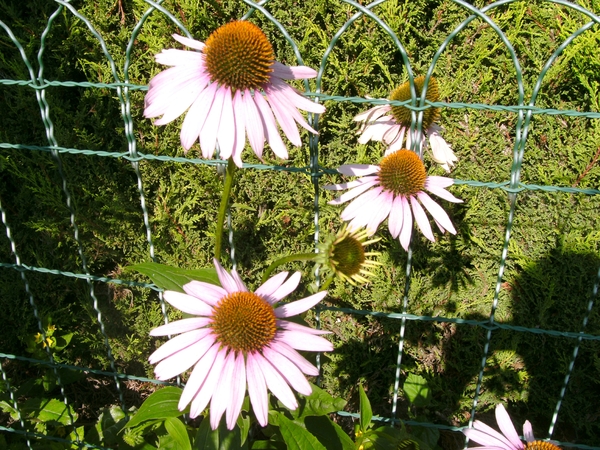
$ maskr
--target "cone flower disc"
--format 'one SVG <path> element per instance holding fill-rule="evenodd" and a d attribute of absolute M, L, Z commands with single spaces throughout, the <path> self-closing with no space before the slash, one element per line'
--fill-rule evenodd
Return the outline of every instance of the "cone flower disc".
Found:
<path fill-rule="evenodd" d="M 254 414 L 261 426 L 266 426 L 268 419 L 268 389 L 289 409 L 296 409 L 298 405 L 293 390 L 308 396 L 313 390 L 303 374 L 317 376 L 319 371 L 296 350 L 321 352 L 333 350 L 332 344 L 318 335 L 329 334 L 286 320 L 311 308 L 325 297 L 326 292 L 321 292 L 297 301 L 280 304 L 283 299 L 297 288 L 300 281 L 299 271 L 289 277 L 287 272 L 279 273 L 268 280 L 254 292 L 249 292 L 236 271 L 229 273 L 215 260 L 215 265 L 221 286 L 193 280 L 184 286 L 185 293 L 165 290 L 164 299 L 174 307 L 194 316 L 161 326 L 151 331 L 152 336 L 177 335 L 158 348 L 149 358 L 150 363 L 156 364 L 155 373 L 158 380 L 170 379 L 193 367 L 182 394 L 178 407 L 183 411 L 191 402 L 190 417 L 197 417 L 210 404 L 210 423 L 213 430 L 217 428 L 224 413 L 228 429 L 234 429 L 247 389 Z"/>

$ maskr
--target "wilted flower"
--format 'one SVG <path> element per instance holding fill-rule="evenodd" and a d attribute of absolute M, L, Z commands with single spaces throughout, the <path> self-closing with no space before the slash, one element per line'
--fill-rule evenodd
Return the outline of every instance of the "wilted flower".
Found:
<path fill-rule="evenodd" d="M 380 238 L 366 240 L 369 234 L 366 230 L 358 230 L 350 231 L 345 223 L 344 225 L 336 234 L 332 234 L 327 237 L 323 243 L 318 244 L 318 253 L 315 258 L 315 262 L 350 284 L 354 285 L 368 283 L 368 277 L 373 275 L 369 270 L 381 263 L 368 259 L 369 257 L 378 256 L 380 252 L 366 252 L 364 247 L 380 240 Z"/>
<path fill-rule="evenodd" d="M 412 117 L 410 109 L 404 106 L 378 105 L 354 117 L 354 121 L 363 122 L 360 131 L 359 143 L 365 144 L 370 140 L 381 141 L 388 146 L 385 155 L 393 152 L 402 148 L 411 148 L 411 141 L 410 131 Z M 426 142 L 425 136 L 427 136 L 431 147 L 433 160 L 440 165 L 448 172 L 457 160 L 449 144 L 442 138 L 440 133 L 442 129 L 434 123 L 440 118 L 439 107 L 430 107 L 423 112 L 422 127 L 424 132 L 421 136 L 420 146 L 425 146 Z M 391 92 L 389 100 L 402 101 L 411 100 L 410 85 L 407 81 Z M 436 103 L 439 99 L 439 92 L 437 80 L 431 76 L 427 89 L 426 100 Z M 421 76 L 414 79 L 414 83 L 417 97 L 421 96 L 425 78 Z M 406 145 L 404 142 L 406 134 Z"/>
<path fill-rule="evenodd" d="M 280 305 L 280 301 L 296 289 L 300 280 L 299 271 L 288 278 L 286 271 L 272 277 L 254 292 L 249 292 L 236 271 L 229 273 L 215 259 L 215 265 L 222 287 L 194 280 L 184 286 L 186 294 L 167 290 L 163 298 L 173 306 L 196 317 L 179 320 L 159 327 L 151 331 L 152 336 L 179 334 L 164 344 L 149 357 L 150 364 L 158 363 L 155 369 L 156 377 L 161 380 L 172 378 L 194 366 L 184 389 L 178 406 L 181 411 L 191 402 L 190 417 L 197 417 L 210 402 L 210 422 L 212 429 L 216 429 L 222 416 L 226 412 L 227 428 L 232 430 L 240 413 L 247 387 L 254 413 L 260 425 L 266 426 L 268 418 L 268 389 L 289 409 L 296 409 L 298 403 L 290 386 L 301 394 L 308 395 L 313 391 L 304 374 L 318 376 L 318 370 L 295 350 L 332 351 L 332 344 L 318 335 L 328 334 L 284 319 L 308 310 L 324 298 L 326 291 L 296 301 Z"/>
<path fill-rule="evenodd" d="M 212 158 L 217 142 L 222 160 L 231 157 L 238 166 L 242 166 L 241 153 L 246 143 L 246 134 L 255 153 L 261 160 L 265 139 L 277 156 L 286 160 L 288 155 L 286 147 L 278 132 L 277 123 L 291 142 L 298 147 L 302 144 L 296 123 L 316 134 L 297 109 L 323 114 L 324 107 L 305 98 L 295 89 L 286 84 L 284 80 L 304 79 L 316 77 L 316 71 L 305 66 L 287 66 L 276 61 L 273 49 L 265 34 L 254 24 L 241 20 L 221 26 L 209 36 L 205 43 L 177 35 L 172 35 L 177 41 L 200 52 L 174 49 L 164 50 L 156 56 L 157 62 L 172 67 L 158 74 L 150 81 L 149 90 L 145 98 L 144 116 L 150 118 L 161 116 L 154 124 L 161 125 L 167 124 L 187 112 L 181 131 L 181 144 L 186 151 L 199 139 L 203 157 Z"/>
<path fill-rule="evenodd" d="M 324 186 L 324 190 L 350 190 L 329 203 L 335 205 L 354 199 L 344 210 L 341 215 L 342 220 L 349 221 L 349 229 L 355 230 L 366 226 L 369 235 L 374 234 L 381 222 L 387 218 L 390 232 L 394 238 L 398 237 L 403 248 L 408 249 L 412 231 L 413 215 L 422 233 L 431 241 L 435 241 L 430 223 L 423 207 L 430 213 L 442 233 L 446 230 L 453 234 L 457 233 L 447 214 L 424 190 L 428 191 L 451 202 L 463 202 L 444 189 L 454 183 L 450 178 L 435 176 L 427 176 L 424 165 L 416 153 L 406 149 L 387 154 L 378 165 L 369 165 L 353 164 L 341 166 L 338 170 L 341 174 L 360 176 L 359 179 L 346 183 Z"/>
<path fill-rule="evenodd" d="M 473 424 L 473 428 L 461 430 L 471 440 L 482 445 L 474 448 L 482 449 L 507 450 L 559 450 L 559 447 L 550 442 L 542 441 L 536 441 L 532 429 L 531 423 L 526 420 L 523 426 L 523 435 L 527 443 L 523 444 L 507 412 L 502 404 L 498 404 L 495 410 L 496 420 L 501 433 L 497 431 L 480 421 L 476 420 Z"/>

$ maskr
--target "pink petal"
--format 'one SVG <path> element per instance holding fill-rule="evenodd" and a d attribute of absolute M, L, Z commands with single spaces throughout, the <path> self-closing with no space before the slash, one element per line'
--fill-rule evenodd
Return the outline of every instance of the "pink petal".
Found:
<path fill-rule="evenodd" d="M 286 343 L 296 350 L 307 351 L 312 351 L 319 352 L 317 351 L 327 352 L 332 351 L 333 347 L 331 343 L 325 339 L 319 336 L 304 333 L 304 332 L 289 330 L 278 330 L 274 339 L 275 340 Z"/>
<path fill-rule="evenodd" d="M 437 176 L 428 176 L 427 178 L 425 187 L 427 188 L 428 186 L 433 185 L 444 188 L 450 186 L 454 184 L 454 180 L 452 178 Z"/>
<path fill-rule="evenodd" d="M 497 423 L 499 428 L 502 433 L 511 443 L 515 449 L 521 449 L 524 447 L 514 426 L 507 412 L 501 403 L 496 406 L 495 413 Z"/>
<path fill-rule="evenodd" d="M 282 130 L 293 145 L 301 147 L 302 143 L 297 126 L 286 107 L 279 102 L 276 95 L 273 95 L 272 89 L 266 86 L 265 91 L 267 99 L 276 118 Z"/>
<path fill-rule="evenodd" d="M 358 186 L 343 194 L 339 197 L 327 203 L 333 205 L 337 205 L 353 199 L 366 191 L 380 182 L 379 178 L 375 176 L 368 176 L 355 181 L 362 181 Z"/>
<path fill-rule="evenodd" d="M 354 219 L 356 217 L 362 221 L 367 220 L 372 214 L 371 207 L 373 203 L 383 190 L 382 186 L 376 186 L 353 200 L 342 212 L 340 217 L 345 221 Z"/>
<path fill-rule="evenodd" d="M 203 301 L 195 297 L 185 294 L 173 291 L 164 291 L 164 299 L 170 304 L 176 308 L 186 313 L 201 316 L 212 316 L 212 307 Z"/>
<path fill-rule="evenodd" d="M 264 377 L 267 387 L 287 408 L 293 410 L 297 408 L 298 404 L 293 392 L 283 378 L 271 364 L 259 353 L 255 353 L 254 356 L 257 362 L 257 366 L 262 373 Z"/>
<path fill-rule="evenodd" d="M 322 300 L 326 295 L 328 291 L 323 291 L 310 296 L 303 299 L 299 300 L 279 306 L 274 311 L 276 317 L 281 318 L 291 317 L 299 314 L 306 311 L 311 308 Z"/>
<path fill-rule="evenodd" d="M 400 132 L 396 135 L 394 140 L 393 141 L 389 143 L 389 147 L 385 150 L 384 156 L 387 156 L 392 153 L 396 151 L 404 148 L 404 137 L 406 129 L 405 127 L 401 127 L 401 128 Z"/>
<path fill-rule="evenodd" d="M 371 181 L 373 177 L 362 177 L 349 182 L 341 183 L 333 185 L 324 185 L 322 189 L 328 190 L 332 190 L 334 191 L 351 189 L 362 185 Z"/>
<path fill-rule="evenodd" d="M 273 71 L 271 75 L 278 78 L 291 80 L 294 79 L 304 79 L 313 78 L 317 76 L 317 72 L 313 69 L 306 66 L 287 66 L 276 61 L 275 61 L 271 67 Z"/>
<path fill-rule="evenodd" d="M 262 159 L 265 137 L 264 133 L 266 128 L 261 115 L 258 110 L 251 93 L 247 89 L 243 96 L 242 102 L 244 106 L 244 113 L 246 121 L 246 128 L 249 142 L 253 150 L 259 159 Z M 255 95 L 261 95 L 258 91 Z"/>
<path fill-rule="evenodd" d="M 300 370 L 288 359 L 279 353 L 268 347 L 263 348 L 263 355 L 294 390 L 304 395 L 310 395 L 312 392 L 312 388 Z"/>
<path fill-rule="evenodd" d="M 281 272 L 270 278 L 257 289 L 256 288 L 255 294 L 265 299 L 270 298 L 273 293 L 283 284 L 288 275 L 288 272 Z"/>
<path fill-rule="evenodd" d="M 194 368 L 186 384 L 179 401 L 178 408 L 179 410 L 183 410 L 198 393 L 212 367 L 220 348 L 220 343 L 217 343 L 211 347 L 197 363 Z"/>
<path fill-rule="evenodd" d="M 424 210 L 414 196 L 410 196 L 410 200 L 412 211 L 418 226 L 426 238 L 435 243 L 435 238 L 433 235 L 432 229 L 427 216 Z"/>
<path fill-rule="evenodd" d="M 246 381 L 245 358 L 241 353 L 237 355 L 234 363 L 234 367 L 231 384 L 231 397 L 230 404 L 227 410 L 226 419 L 228 429 L 231 430 L 234 428 L 242 407 L 246 390 Z"/>
<path fill-rule="evenodd" d="M 337 170 L 342 174 L 352 176 L 362 176 L 374 174 L 379 172 L 380 168 L 376 165 L 354 164 L 344 165 L 340 166 Z"/>
<path fill-rule="evenodd" d="M 277 328 L 285 330 L 299 331 L 302 332 L 317 335 L 323 335 L 330 334 L 333 332 L 328 331 L 315 329 L 305 326 L 298 324 L 294 322 L 283 320 L 277 320 L 276 323 Z"/>
<path fill-rule="evenodd" d="M 274 153 L 279 157 L 283 159 L 288 159 L 288 152 L 277 130 L 275 119 L 269 106 L 261 94 L 255 91 L 254 102 L 262 117 L 264 126 L 265 126 L 267 140 Z"/>
<path fill-rule="evenodd" d="M 233 108 L 233 102 L 230 89 L 226 89 L 223 100 L 223 104 L 217 137 L 217 140 L 219 144 L 219 157 L 224 160 L 227 160 L 232 155 L 234 148 L 236 133 L 236 126 Z"/>
<path fill-rule="evenodd" d="M 440 186 L 430 185 L 428 186 L 427 181 L 424 188 L 439 197 L 451 202 L 457 203 L 461 203 L 464 201 L 460 199 L 459 199 L 455 197 L 449 192 L 443 188 L 439 187 Z"/>
<path fill-rule="evenodd" d="M 390 213 L 388 221 L 388 225 L 390 233 L 393 238 L 397 238 L 402 228 L 404 215 L 402 197 L 397 195 L 394 199 L 392 207 Z"/>
<path fill-rule="evenodd" d="M 172 378 L 186 371 L 198 361 L 215 342 L 215 336 L 209 331 L 206 337 L 195 343 L 162 360 L 154 369 L 156 378 L 160 380 L 164 380 Z"/>
<path fill-rule="evenodd" d="M 224 365 L 226 353 L 226 350 L 220 349 L 217 354 L 210 370 L 198 392 L 192 401 L 190 411 L 190 417 L 195 418 L 205 409 L 214 393 L 218 382 L 221 376 Z"/>
<path fill-rule="evenodd" d="M 284 298 L 296 289 L 300 281 L 301 277 L 301 272 L 295 272 L 291 277 L 269 296 L 268 302 L 272 304 L 278 302 Z"/>
<path fill-rule="evenodd" d="M 321 104 L 315 102 L 303 96 L 299 91 L 282 81 L 274 79 L 271 84 L 276 90 L 276 94 L 281 102 L 285 105 L 289 105 L 288 109 L 295 111 L 294 112 L 294 116 L 303 126 L 311 131 L 316 133 L 304 120 L 296 108 L 306 111 L 318 114 L 324 113 L 325 107 Z"/>
<path fill-rule="evenodd" d="M 319 376 L 319 370 L 295 350 L 290 346 L 284 342 L 278 341 L 272 341 L 269 345 L 272 349 L 285 356 L 290 360 L 304 373 L 308 375 L 315 376 Z"/>
<path fill-rule="evenodd" d="M 245 110 L 245 106 L 242 99 L 242 91 L 236 90 L 233 100 L 233 111 L 235 115 L 235 138 L 232 156 L 234 163 L 241 168 L 242 166 L 241 154 L 245 146 L 246 138 L 245 140 L 246 134 L 245 130 L 246 126 Z"/>
<path fill-rule="evenodd" d="M 533 435 L 532 427 L 531 423 L 527 420 L 526 420 L 523 426 L 523 433 L 524 437 L 527 442 L 534 442 L 535 440 L 534 433 Z"/>
<path fill-rule="evenodd" d="M 246 363 L 248 390 L 249 396 L 253 411 L 259 424 L 264 428 L 268 422 L 268 404 L 267 387 L 265 379 L 262 372 L 259 367 L 259 360 L 257 360 L 258 354 L 252 353 L 248 353 Z"/>
<path fill-rule="evenodd" d="M 199 41 L 175 34 L 173 34 L 172 37 L 179 42 L 185 46 L 199 50 L 203 50 L 205 46 L 205 44 Z"/>
<path fill-rule="evenodd" d="M 231 96 L 230 88 L 224 86 L 220 86 L 216 90 L 213 103 L 207 117 L 204 125 L 200 134 L 200 141 L 203 157 L 209 159 L 213 156 L 217 139 L 218 131 L 220 125 L 224 99 L 226 95 Z"/>
<path fill-rule="evenodd" d="M 447 230 L 452 234 L 456 234 L 456 231 L 448 215 L 443 208 L 434 201 L 424 192 L 419 192 L 417 195 L 419 199 L 435 220 L 443 233 L 445 228 Z"/>
<path fill-rule="evenodd" d="M 230 407 L 231 395 L 231 385 L 235 361 L 235 354 L 230 351 L 225 359 L 223 369 L 220 374 L 216 388 L 211 400 L 210 409 L 210 424 L 212 429 L 215 430 L 218 426 L 221 418 L 226 409 Z"/>
<path fill-rule="evenodd" d="M 520 447 L 514 447 L 508 439 L 497 431 L 480 421 L 476 420 L 474 423 L 474 428 L 472 429 L 463 430 L 463 433 L 470 439 L 482 445 L 496 447 L 509 450 L 521 450 L 525 447 L 520 443 Z"/>
<path fill-rule="evenodd" d="M 234 279 L 222 266 L 218 260 L 214 259 L 214 263 L 217 273 L 217 275 L 220 281 L 222 286 L 228 294 L 234 293 L 239 291 L 238 285 Z M 248 291 L 247 290 L 244 285 L 244 291 Z"/>
<path fill-rule="evenodd" d="M 353 119 L 354 121 L 363 122 L 368 122 L 373 121 L 391 110 L 391 107 L 388 103 L 383 105 L 378 105 L 372 108 L 357 115 Z"/>
<path fill-rule="evenodd" d="M 197 318 L 188 318 L 172 322 L 168 324 L 160 326 L 150 331 L 150 336 L 163 336 L 182 333 L 204 327 L 211 322 L 211 319 L 206 317 L 199 317 Z"/>
<path fill-rule="evenodd" d="M 390 213 L 393 203 L 394 199 L 394 195 L 391 191 L 383 190 L 380 196 L 378 197 L 377 208 L 373 207 L 374 213 L 366 225 L 367 230 L 372 234 L 374 234 L 378 228 L 382 221 L 386 219 Z"/>
<path fill-rule="evenodd" d="M 205 338 L 211 331 L 210 328 L 203 329 L 190 331 L 179 335 L 171 339 L 165 343 L 150 355 L 149 361 L 152 365 L 172 355 Z"/>
<path fill-rule="evenodd" d="M 398 134 L 400 131 L 400 125 L 397 124 L 394 119 L 388 116 L 378 118 L 376 121 L 368 123 L 364 128 L 364 132 L 359 137 L 358 142 L 361 144 L 365 144 L 371 140 L 376 141 L 382 141 L 385 135 L 394 134 Z"/>
<path fill-rule="evenodd" d="M 204 67 L 203 55 L 199 53 L 186 50 L 176 49 L 165 49 L 155 55 L 156 62 L 163 65 L 180 67 L 196 65 L 202 67 Z"/>
<path fill-rule="evenodd" d="M 407 251 L 409 246 L 412 232 L 412 228 L 413 224 L 411 208 L 405 196 L 400 196 L 402 204 L 402 208 L 404 216 L 402 223 L 402 228 L 400 232 L 400 242 L 402 246 Z"/>
<path fill-rule="evenodd" d="M 203 128 L 207 118 L 210 113 L 216 92 L 217 83 L 212 83 L 204 90 L 192 105 L 189 110 L 182 125 L 180 137 L 182 147 L 187 150 L 191 147 L 198 138 Z"/>
<path fill-rule="evenodd" d="M 184 285 L 183 288 L 186 293 L 200 299 L 209 305 L 214 306 L 224 297 L 228 294 L 226 290 L 219 286 L 209 283 L 194 280 Z"/>

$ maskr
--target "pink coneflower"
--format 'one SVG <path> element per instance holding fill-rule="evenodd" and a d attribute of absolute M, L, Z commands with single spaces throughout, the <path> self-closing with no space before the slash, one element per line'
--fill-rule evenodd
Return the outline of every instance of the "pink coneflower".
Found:
<path fill-rule="evenodd" d="M 559 450 L 559 447 L 550 442 L 542 441 L 536 441 L 532 429 L 531 423 L 527 420 L 523 426 L 523 433 L 526 443 L 522 442 L 507 412 L 502 404 L 498 404 L 495 410 L 496 420 L 501 433 L 497 431 L 480 421 L 476 420 L 473 424 L 473 428 L 461 431 L 471 440 L 482 445 L 477 447 L 472 447 L 482 450 L 486 449 L 493 450 Z"/>
<path fill-rule="evenodd" d="M 215 259 L 215 265 L 222 287 L 194 280 L 183 287 L 187 294 L 170 291 L 164 293 L 164 299 L 179 310 L 198 317 L 184 319 L 161 326 L 151 331 L 152 336 L 180 334 L 164 344 L 149 357 L 150 364 L 159 362 L 155 369 L 156 377 L 160 380 L 170 379 L 194 366 L 182 394 L 178 407 L 181 411 L 191 402 L 190 417 L 197 417 L 210 402 L 210 422 L 212 429 L 216 429 L 225 410 L 228 429 L 233 429 L 240 412 L 247 388 L 255 416 L 261 426 L 266 426 L 268 419 L 268 401 L 267 388 L 289 409 L 297 409 L 298 403 L 291 388 L 307 396 L 313 390 L 303 374 L 318 376 L 318 370 L 296 351 L 332 351 L 332 343 L 317 335 L 328 334 L 284 319 L 308 310 L 324 298 L 327 292 L 321 292 L 300 300 L 274 306 L 296 289 L 300 280 L 300 272 L 295 273 L 285 281 L 289 273 L 283 272 L 272 277 L 254 292 L 249 292 L 237 273 L 233 270 L 230 275 Z"/>
<path fill-rule="evenodd" d="M 453 184 L 453 179 L 437 176 L 427 176 L 423 163 L 415 153 L 405 148 L 386 155 L 378 165 L 369 165 L 353 164 L 341 166 L 338 171 L 345 175 L 362 176 L 358 179 L 347 183 L 324 186 L 325 190 L 350 190 L 329 203 L 335 205 L 354 199 L 344 210 L 341 215 L 342 220 L 349 221 L 349 229 L 354 230 L 365 226 L 370 235 L 375 233 L 381 222 L 387 218 L 390 232 L 394 238 L 398 237 L 403 248 L 408 249 L 412 231 L 413 215 L 422 233 L 431 241 L 435 240 L 428 218 L 423 207 L 430 213 L 442 233 L 446 230 L 453 234 L 457 233 L 447 214 L 424 190 L 428 191 L 446 200 L 453 202 L 463 202 L 444 189 Z"/>
<path fill-rule="evenodd" d="M 386 155 L 402 148 L 411 148 L 410 130 L 412 117 L 410 109 L 404 106 L 378 105 L 354 117 L 354 121 L 363 122 L 360 131 L 359 143 L 364 144 L 371 140 L 384 142 L 388 147 L 385 154 Z M 440 118 L 439 108 L 432 107 L 425 110 L 423 114 L 422 125 L 424 132 L 421 136 L 420 146 L 425 147 L 427 136 L 432 152 L 433 161 L 441 165 L 448 173 L 457 159 L 449 144 L 442 138 L 440 133 L 442 129 L 434 123 Z M 391 92 L 389 100 L 402 101 L 411 100 L 410 85 L 406 82 Z M 433 102 L 439 101 L 439 92 L 437 80 L 431 76 L 427 89 L 426 100 Z M 417 97 L 421 96 L 425 78 L 421 76 L 414 79 Z M 406 134 L 406 145 L 404 142 Z"/>
<path fill-rule="evenodd" d="M 323 114 L 324 107 L 305 98 L 295 89 L 286 84 L 284 80 L 306 79 L 316 77 L 316 71 L 306 66 L 289 67 L 276 61 L 273 49 L 265 34 L 254 24 L 241 20 L 223 25 L 211 34 L 205 43 L 177 35 L 172 35 L 177 41 L 200 52 L 174 49 L 164 50 L 156 56 L 157 62 L 172 67 L 158 74 L 150 81 L 149 90 L 145 98 L 145 118 L 162 117 L 154 122 L 157 126 L 167 124 L 187 112 L 181 131 L 181 144 L 186 151 L 199 139 L 203 157 L 212 158 L 217 142 L 222 160 L 232 157 L 237 166 L 242 166 L 241 154 L 246 142 L 246 134 L 253 150 L 261 160 L 265 139 L 277 156 L 286 160 L 288 155 L 286 147 L 278 132 L 277 123 L 291 142 L 298 147 L 302 143 L 296 122 L 306 129 L 316 134 L 297 109 Z"/>

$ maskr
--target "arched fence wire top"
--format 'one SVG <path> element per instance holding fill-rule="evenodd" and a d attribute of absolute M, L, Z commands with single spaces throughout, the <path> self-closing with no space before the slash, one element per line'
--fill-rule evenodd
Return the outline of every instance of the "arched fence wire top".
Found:
<path fill-rule="evenodd" d="M 455 178 L 455 185 L 469 189 L 501 190 L 508 196 L 504 235 L 497 259 L 498 264 L 488 316 L 484 320 L 409 313 L 409 302 L 414 300 L 411 283 L 416 249 L 410 248 L 406 258 L 400 312 L 395 312 L 328 306 L 317 313 L 330 312 L 352 316 L 383 318 L 402 323 L 396 338 L 397 351 L 391 414 L 378 420 L 392 422 L 397 421 L 402 370 L 406 357 L 407 328 L 414 323 L 445 323 L 483 329 L 485 336 L 468 425 L 450 426 L 430 423 L 423 426 L 456 431 L 472 424 L 484 389 L 483 382 L 491 353 L 490 347 L 494 332 L 501 331 L 564 338 L 573 344 L 572 355 L 549 424 L 546 438 L 552 438 L 582 344 L 600 341 L 599 335 L 586 329 L 592 313 L 600 281 L 600 270 L 596 275 L 584 315 L 580 319 L 581 328 L 567 331 L 514 325 L 496 319 L 513 237 L 513 224 L 518 215 L 518 193 L 593 196 L 600 194 L 599 188 L 523 182 L 521 174 L 533 118 L 546 116 L 598 120 L 600 112 L 541 107 L 537 103 L 549 71 L 569 46 L 587 32 L 596 31 L 600 17 L 582 6 L 562 0 L 548 0 L 541 3 L 560 6 L 589 20 L 567 36 L 546 58 L 527 99 L 525 75 L 514 43 L 492 17 L 494 13 L 519 2 L 515 0 L 501 0 L 479 8 L 463 0 L 452 0 L 453 4 L 463 7 L 466 16 L 438 46 L 426 67 L 423 91 L 419 96 L 415 87 L 416 67 L 399 30 L 392 29 L 378 9 L 390 0 L 376 0 L 366 5 L 355 0 L 340 0 L 338 7 L 347 6 L 353 11 L 331 36 L 318 63 L 318 73 L 314 82 L 304 81 L 304 94 L 318 102 L 362 106 L 386 104 L 406 107 L 412 111 L 411 133 L 421 136 L 424 112 L 433 106 L 450 111 L 463 110 L 505 114 L 515 118 L 509 177 L 501 181 Z M 32 294 L 30 275 L 42 274 L 86 283 L 88 299 L 104 343 L 110 371 L 55 362 L 49 349 L 47 361 L 0 351 L 0 371 L 19 419 L 10 427 L 0 427 L 5 432 L 25 435 L 28 448 L 32 448 L 33 440 L 43 438 L 72 443 L 82 448 L 104 448 L 87 443 L 76 431 L 75 442 L 23 431 L 25 425 L 18 399 L 14 396 L 4 361 L 19 361 L 44 365 L 52 369 L 58 380 L 61 398 L 71 415 L 71 403 L 58 369 L 69 369 L 111 378 L 124 412 L 130 407 L 123 394 L 123 382 L 129 380 L 166 384 L 150 378 L 129 375 L 119 370 L 97 293 L 101 286 L 120 285 L 134 289 L 154 291 L 160 303 L 163 321 L 169 321 L 161 289 L 153 284 L 95 273 L 89 268 L 85 242 L 79 232 L 81 221 L 76 207 L 75 186 L 63 166 L 65 157 L 76 156 L 127 162 L 132 165 L 149 259 L 159 261 L 155 246 L 157 235 L 153 226 L 153 213 L 148 196 L 152 182 L 140 167 L 141 163 L 188 165 L 194 167 L 222 166 L 223 161 L 152 153 L 143 150 L 136 128 L 138 121 L 132 96 L 147 90 L 147 85 L 139 83 L 133 67 L 137 40 L 148 31 L 148 20 L 160 14 L 188 38 L 195 38 L 169 2 L 144 0 L 148 6 L 132 28 L 121 55 L 113 54 L 109 44 L 92 19 L 67 0 L 55 0 L 56 7 L 40 34 L 37 55 L 29 54 L 8 23 L 0 19 L 0 26 L 18 54 L 30 79 L 14 79 L 0 74 L 1 89 L 28 88 L 36 99 L 46 136 L 45 146 L 26 142 L 0 142 L 0 151 L 22 152 L 33 155 L 49 154 L 57 168 L 62 200 L 66 207 L 79 268 L 77 272 L 59 267 L 42 267 L 21 259 L 12 216 L 14 210 L 0 203 L 2 219 L 13 260 L 0 261 L 0 269 L 19 274 L 40 333 L 45 341 L 46 333 L 38 305 L 45 300 Z M 476 21 L 491 28 L 511 60 L 517 95 L 516 105 L 507 105 L 454 101 L 426 101 L 427 86 L 454 41 Z M 335 70 L 331 59 L 336 51 L 343 52 L 343 38 L 361 23 L 358 19 L 366 19 L 378 27 L 400 55 L 401 64 L 393 68 L 394 75 L 400 77 L 404 72 L 410 84 L 411 100 L 401 102 L 350 95 L 328 90 L 328 71 Z M 106 89 L 115 92 L 121 116 L 126 149 L 105 149 L 73 148 L 60 142 L 53 119 L 54 109 L 46 94 L 51 88 Z M 46 68 L 53 26 L 65 17 L 82 22 L 102 53 L 113 79 L 108 82 L 47 79 Z M 337 174 L 321 153 L 322 137 L 311 135 L 307 137 L 309 156 L 305 165 L 277 165 L 266 163 L 244 163 L 244 170 L 304 175 L 310 178 L 314 191 L 312 219 L 314 223 L 314 242 L 318 243 L 321 226 L 321 178 Z M 298 37 L 292 35 L 282 20 L 278 19 L 275 1 L 241 0 L 246 10 L 243 20 L 253 20 L 259 17 L 272 25 L 291 51 L 298 65 L 304 65 L 306 57 Z M 309 116 L 309 123 L 320 132 L 327 118 Z M 233 254 L 235 225 L 231 225 L 230 237 L 234 267 L 236 263 Z M 424 149 L 413 138 L 413 149 L 422 156 Z M 582 449 L 600 449 L 582 444 L 571 444 Z M 354 413 L 340 412 L 342 416 Z M 0 197 L 5 203 L 10 199 Z"/>

